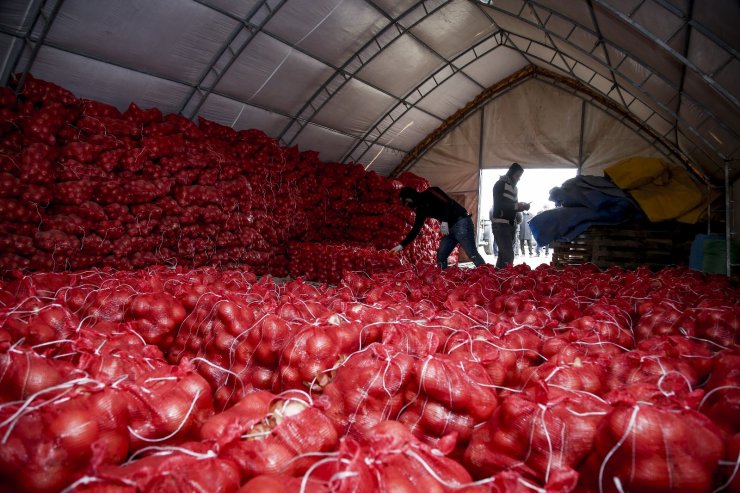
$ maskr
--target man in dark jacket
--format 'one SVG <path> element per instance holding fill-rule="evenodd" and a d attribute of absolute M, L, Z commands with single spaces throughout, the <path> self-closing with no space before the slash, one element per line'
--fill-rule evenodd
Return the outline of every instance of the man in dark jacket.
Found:
<path fill-rule="evenodd" d="M 438 187 L 431 187 L 421 193 L 410 187 L 403 187 L 400 192 L 402 204 L 415 210 L 415 221 L 411 230 L 403 241 L 391 250 L 400 251 L 417 237 L 427 218 L 431 217 L 440 221 L 440 227 L 443 237 L 439 245 L 437 253 L 437 262 L 442 270 L 448 267 L 447 259 L 459 242 L 463 249 L 477 267 L 486 263 L 477 250 L 474 238 L 474 227 L 469 212 L 461 205 L 452 199 Z"/>
<path fill-rule="evenodd" d="M 513 264 L 514 256 L 513 246 L 516 230 L 516 213 L 530 209 L 529 204 L 518 202 L 518 195 L 517 184 L 523 173 L 523 168 L 517 163 L 513 163 L 505 175 L 501 176 L 493 188 L 493 211 L 491 215 L 493 235 L 499 251 L 496 267 L 502 268 Z"/>

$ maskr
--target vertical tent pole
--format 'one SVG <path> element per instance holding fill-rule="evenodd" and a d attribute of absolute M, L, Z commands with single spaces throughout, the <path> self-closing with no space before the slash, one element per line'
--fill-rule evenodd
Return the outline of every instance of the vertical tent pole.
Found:
<path fill-rule="evenodd" d="M 584 138 L 585 128 L 586 108 L 586 104 L 585 100 L 582 100 L 581 123 L 580 127 L 579 148 L 578 167 L 577 171 L 577 175 L 581 175 L 582 168 L 584 160 L 583 153 L 584 155 Z"/>
<path fill-rule="evenodd" d="M 484 140 L 484 107 L 482 107 L 480 111 L 480 124 L 479 147 L 479 154 L 478 158 L 479 170 L 483 169 Z"/>
<path fill-rule="evenodd" d="M 707 182 L 707 235 L 711 235 L 711 183 Z"/>
<path fill-rule="evenodd" d="M 725 197 L 725 219 L 726 227 L 725 225 L 726 247 L 726 274 L 729 278 L 731 275 L 731 210 L 729 172 L 729 161 L 725 161 L 724 166 Z"/>
<path fill-rule="evenodd" d="M 479 145 L 479 153 L 478 160 L 479 170 L 478 205 L 478 209 L 477 224 L 475 229 L 476 233 L 480 233 L 480 229 L 481 219 L 483 218 L 482 203 L 482 197 L 483 191 L 482 187 L 483 183 L 482 176 L 483 165 L 484 145 L 484 111 L 485 105 L 480 110 L 480 122 Z M 479 237 L 476 241 L 480 241 Z"/>

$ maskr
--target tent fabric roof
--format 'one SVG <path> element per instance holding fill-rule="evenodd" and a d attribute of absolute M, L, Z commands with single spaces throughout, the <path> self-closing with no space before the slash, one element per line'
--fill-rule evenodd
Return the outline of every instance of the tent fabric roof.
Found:
<path fill-rule="evenodd" d="M 136 0 L 3 0 L 0 4 L 0 82 L 7 83 L 13 73 L 28 73 L 68 88 L 78 96 L 107 102 L 124 109 L 130 101 L 191 117 L 201 116 L 237 128 L 259 128 L 286 144 L 318 150 L 324 160 L 360 162 L 384 175 L 392 174 L 407 153 L 458 110 L 488 88 L 527 66 L 536 66 L 578 82 L 611 101 L 695 165 L 711 180 L 718 182 L 727 162 L 735 175 L 740 169 L 740 63 L 738 59 L 740 4 L 737 0 L 480 0 Z"/>

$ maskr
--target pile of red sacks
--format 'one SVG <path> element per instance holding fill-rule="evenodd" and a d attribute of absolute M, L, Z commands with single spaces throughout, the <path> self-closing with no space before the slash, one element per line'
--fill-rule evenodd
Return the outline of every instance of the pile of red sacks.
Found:
<path fill-rule="evenodd" d="M 699 492 L 737 488 L 740 442 L 739 292 L 727 279 L 680 269 L 599 271 L 592 267 L 495 269 L 489 266 L 470 270 L 400 269 L 372 276 L 349 272 L 337 286 L 296 281 L 279 284 L 245 271 L 154 267 L 137 271 L 96 270 L 23 276 L 0 283 L 0 491 L 160 491 L 271 492 L 428 491 Z"/>
<path fill-rule="evenodd" d="M 363 269 L 398 267 L 402 258 L 391 259 L 382 251 L 398 243 L 413 224 L 413 213 L 399 204 L 398 193 L 403 184 L 426 188 L 429 183 L 408 173 L 397 180 L 386 179 L 357 165 L 320 162 L 317 152 L 287 148 L 258 130 L 238 131 L 201 118 L 198 125 L 177 114 L 164 114 L 156 108 L 142 109 L 133 103 L 124 112 L 104 103 L 77 98 L 63 88 L 28 76 L 18 97 L 9 87 L 0 90 L 0 276 L 14 270 L 37 271 L 77 270 L 107 266 L 128 270 L 156 265 L 245 267 L 259 274 L 304 276 L 337 282 L 343 271 L 359 267 L 356 263 L 338 264 L 346 248 L 356 248 L 366 260 Z M 413 261 L 433 264 L 439 234 L 437 225 L 429 223 L 405 256 Z M 304 251 L 316 252 L 315 256 L 303 256 Z"/>

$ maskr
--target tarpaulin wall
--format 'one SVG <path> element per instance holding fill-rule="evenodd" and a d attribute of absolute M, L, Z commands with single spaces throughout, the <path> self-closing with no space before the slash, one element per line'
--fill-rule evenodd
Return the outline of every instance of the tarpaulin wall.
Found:
<path fill-rule="evenodd" d="M 409 170 L 426 178 L 449 193 L 464 196 L 466 206 L 472 212 L 477 212 L 480 174 L 481 169 L 506 168 L 513 162 L 518 162 L 526 168 L 555 168 L 580 167 L 581 174 L 602 175 L 603 169 L 621 159 L 637 155 L 663 157 L 663 153 L 644 137 L 606 112 L 578 96 L 536 79 L 529 79 L 492 99 L 428 149 Z M 489 189 L 480 193 L 490 193 Z"/>

